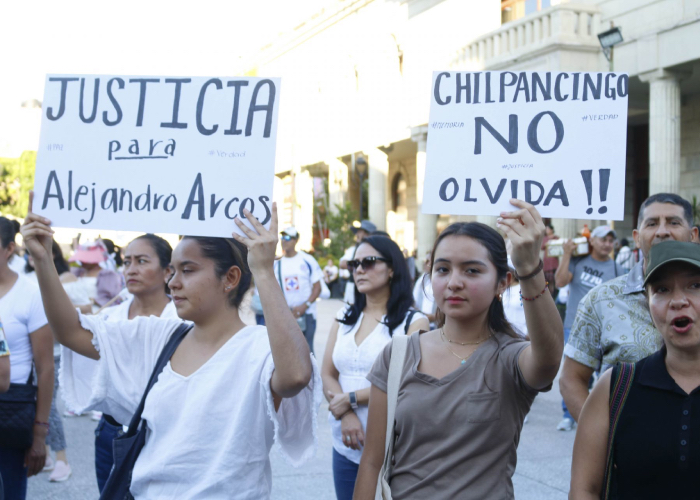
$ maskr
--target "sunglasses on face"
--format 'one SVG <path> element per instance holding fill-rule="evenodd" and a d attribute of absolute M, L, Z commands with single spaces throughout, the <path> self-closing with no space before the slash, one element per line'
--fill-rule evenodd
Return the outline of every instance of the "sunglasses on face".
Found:
<path fill-rule="evenodd" d="M 282 235 L 281 238 L 284 241 L 290 241 L 294 239 L 293 237 L 285 234 L 286 235 Z"/>
<path fill-rule="evenodd" d="M 354 271 L 360 267 L 360 266 L 366 271 L 373 269 L 375 265 L 378 261 L 389 262 L 388 259 L 380 257 L 372 256 L 363 258 L 362 260 L 352 260 L 347 262 L 348 268 L 352 271 Z"/>

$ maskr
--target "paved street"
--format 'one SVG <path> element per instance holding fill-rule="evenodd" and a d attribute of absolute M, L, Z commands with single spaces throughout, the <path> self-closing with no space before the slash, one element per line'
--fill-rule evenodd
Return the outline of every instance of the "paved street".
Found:
<path fill-rule="evenodd" d="M 574 433 L 556 432 L 555 427 L 561 417 L 560 396 L 556 380 L 553 389 L 550 393 L 538 396 L 529 415 L 529 420 L 523 431 L 519 448 L 519 460 L 514 479 L 516 498 L 520 500 L 563 500 L 567 498 Z M 93 432 L 96 425 L 88 416 L 64 419 L 68 444 L 68 457 L 73 469 L 73 476 L 65 483 L 49 483 L 46 472 L 30 480 L 28 498 L 39 500 L 69 500 L 96 499 L 98 495 L 94 474 L 93 457 Z M 331 446 L 330 431 L 327 419 L 327 405 L 323 404 L 319 412 L 319 448 L 314 460 L 301 469 L 295 469 L 286 464 L 276 451 L 272 450 L 273 489 L 272 498 L 281 500 L 304 499 L 331 500 L 335 498 L 334 494 L 331 469 Z M 331 322 L 341 305 L 340 301 L 331 300 L 319 302 L 319 318 L 315 347 L 319 361 L 322 356 Z"/>

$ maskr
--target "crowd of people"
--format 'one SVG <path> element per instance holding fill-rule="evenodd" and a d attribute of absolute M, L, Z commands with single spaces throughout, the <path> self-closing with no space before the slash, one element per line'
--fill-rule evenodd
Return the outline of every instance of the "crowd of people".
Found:
<path fill-rule="evenodd" d="M 561 256 L 549 255 L 557 234 L 532 205 L 513 199 L 514 211 L 501 213 L 494 228 L 477 222 L 452 224 L 444 229 L 419 265 L 369 220 L 354 227 L 355 243 L 338 262 L 320 266 L 313 256 L 298 249 L 299 233 L 293 226 L 279 231 L 275 206 L 268 230 L 246 212 L 250 227 L 237 220 L 232 238 L 183 237 L 175 248 L 153 233 L 137 237 L 122 250 L 103 240 L 76 246 L 67 262 L 47 220 L 29 211 L 21 229 L 27 259 L 16 255 L 17 224 L 0 216 L 0 414 L 0 495 L 12 500 L 26 497 L 27 478 L 51 468 L 50 481 L 64 481 L 71 475 L 62 420 L 56 401 L 58 389 L 69 414 L 91 413 L 96 418 L 95 475 L 102 498 L 246 498 L 269 498 L 271 489 L 270 450 L 275 442 L 291 465 L 300 466 L 316 453 L 318 408 L 325 397 L 332 438 L 332 471 L 337 499 L 512 498 L 519 436 L 537 394 L 550 390 L 559 369 L 563 415 L 558 430 L 576 430 L 570 498 L 689 498 L 700 486 L 693 471 L 700 462 L 700 449 L 690 436 L 699 422 L 700 352 L 700 247 L 690 203 L 674 194 L 656 194 L 641 204 L 632 248 L 610 226 L 593 227 L 583 255 L 572 240 L 563 243 Z M 314 352 L 318 299 L 342 294 L 345 301 L 333 321 L 319 369 Z M 12 406 L 28 391 L 32 396 L 21 400 L 28 412 L 8 421 Z M 248 295 L 256 324 L 245 324 L 240 312 Z M 279 240 L 283 256 L 275 257 Z"/>

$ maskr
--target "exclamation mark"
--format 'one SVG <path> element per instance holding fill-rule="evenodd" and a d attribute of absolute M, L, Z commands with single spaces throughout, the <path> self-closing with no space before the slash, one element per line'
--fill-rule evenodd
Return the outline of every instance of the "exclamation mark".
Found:
<path fill-rule="evenodd" d="M 586 211 L 587 214 L 591 214 L 593 212 L 593 208 L 591 207 L 592 201 L 592 170 L 582 170 L 581 173 L 586 191 L 588 202 L 589 207 Z"/>
<path fill-rule="evenodd" d="M 611 169 L 600 169 L 599 172 L 600 185 L 599 186 L 600 197 L 601 203 L 606 202 L 610 175 Z M 607 206 L 602 206 L 598 210 L 599 214 L 605 214 L 607 211 Z"/>

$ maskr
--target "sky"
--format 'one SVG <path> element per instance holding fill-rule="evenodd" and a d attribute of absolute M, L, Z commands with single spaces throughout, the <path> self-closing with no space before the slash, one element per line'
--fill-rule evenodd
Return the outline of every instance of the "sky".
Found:
<path fill-rule="evenodd" d="M 80 0 L 48 1 L 23 0 L 15 2 L 0 2 L 0 18 L 4 21 L 0 30 L 0 45 L 3 49 L 0 61 L 0 143 L 11 141 L 20 132 L 17 126 L 22 102 L 31 99 L 42 100 L 46 73 L 146 75 L 177 76 L 233 76 L 244 60 L 284 31 L 288 31 L 325 5 L 333 4 L 338 0 L 199 0 L 188 2 L 173 0 L 123 0 L 119 2 L 101 2 Z"/>

